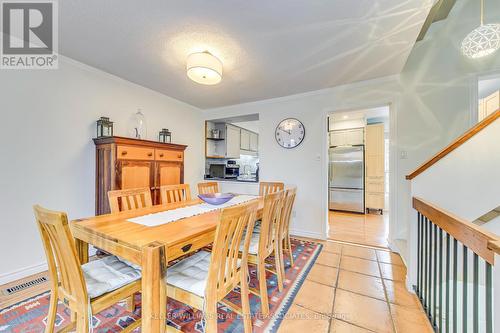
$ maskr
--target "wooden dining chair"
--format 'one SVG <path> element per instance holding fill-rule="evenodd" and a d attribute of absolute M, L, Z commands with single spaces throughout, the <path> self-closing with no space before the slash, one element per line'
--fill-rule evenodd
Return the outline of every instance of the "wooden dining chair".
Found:
<path fill-rule="evenodd" d="M 259 281 L 259 289 L 250 288 L 250 291 L 261 298 L 262 315 L 267 316 L 269 313 L 269 305 L 267 292 L 266 269 L 277 276 L 278 284 L 278 288 L 280 292 L 283 290 L 283 281 L 284 277 L 281 263 L 282 257 L 279 234 L 284 193 L 283 191 L 267 194 L 264 198 L 263 216 L 260 225 L 253 229 L 248 252 L 248 262 L 257 266 Z M 266 267 L 266 259 L 274 254 L 274 261 L 275 269 Z"/>
<path fill-rule="evenodd" d="M 51 295 L 45 333 L 54 332 L 58 301 L 63 302 L 72 312 L 72 320 L 70 328 L 76 325 L 76 332 L 88 332 L 91 324 L 91 316 L 111 306 L 121 299 L 133 297 L 133 294 L 141 290 L 141 272 L 133 267 L 120 260 L 115 256 L 110 256 L 81 265 L 77 255 L 75 244 L 68 223 L 67 215 L 62 212 L 56 212 L 48 210 L 37 205 L 33 208 L 47 260 L 51 286 Z M 122 332 L 130 332 L 139 326 L 141 322 L 140 319 L 125 328 Z M 133 311 L 135 302 L 131 301 L 129 310 Z"/>
<path fill-rule="evenodd" d="M 268 194 L 284 190 L 284 183 L 280 182 L 260 182 L 259 185 L 259 194 L 260 196 L 264 196 Z"/>
<path fill-rule="evenodd" d="M 131 189 L 108 191 L 108 197 L 111 213 L 114 213 L 148 207 L 152 207 L 151 190 L 147 187 L 143 188 Z"/>
<path fill-rule="evenodd" d="M 245 232 L 253 229 L 259 203 L 256 199 L 247 203 L 227 208 L 221 212 L 215 235 L 212 252 L 202 250 L 167 269 L 167 296 L 177 300 L 204 312 L 206 323 L 206 332 L 217 333 L 217 303 L 220 302 L 237 313 L 243 316 L 244 328 L 245 333 L 252 333 L 252 325 L 249 299 L 247 258 L 251 232 Z M 240 287 L 241 301 L 241 307 L 224 298 L 238 286 Z M 243 240 L 244 245 L 240 257 L 240 244 Z M 166 330 L 170 330 L 168 325 Z"/>
<path fill-rule="evenodd" d="M 285 249 L 288 253 L 291 266 L 295 265 L 294 264 L 292 249 L 291 244 L 289 228 L 290 228 L 290 222 L 297 189 L 294 187 L 286 190 L 283 202 L 283 207 L 281 215 L 280 231 L 281 239 L 280 246 L 282 246 L 281 254 Z M 284 262 L 285 261 L 281 260 L 282 265 L 283 275 L 285 273 Z"/>
<path fill-rule="evenodd" d="M 176 185 L 166 185 L 160 187 L 161 199 L 162 204 L 182 202 L 191 200 L 191 193 L 189 184 L 178 184 Z"/>
<path fill-rule="evenodd" d="M 198 193 L 200 194 L 217 193 L 221 192 L 219 190 L 219 186 L 217 182 L 204 182 L 202 183 L 198 183 Z"/>

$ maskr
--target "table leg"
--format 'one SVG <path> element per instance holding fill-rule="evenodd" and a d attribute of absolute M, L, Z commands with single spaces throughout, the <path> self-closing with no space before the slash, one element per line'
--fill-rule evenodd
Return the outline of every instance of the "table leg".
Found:
<path fill-rule="evenodd" d="M 142 252 L 142 332 L 155 333 L 164 333 L 166 326 L 166 285 L 164 282 L 166 271 L 166 250 L 165 246 L 160 243 L 154 242 L 143 247 Z"/>
<path fill-rule="evenodd" d="M 75 239 L 75 244 L 77 252 L 80 262 L 81 265 L 88 263 L 89 259 L 89 244 L 79 239 Z"/>

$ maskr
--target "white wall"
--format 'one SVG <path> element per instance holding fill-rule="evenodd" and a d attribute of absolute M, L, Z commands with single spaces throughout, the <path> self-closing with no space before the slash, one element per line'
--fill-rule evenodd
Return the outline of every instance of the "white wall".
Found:
<path fill-rule="evenodd" d="M 126 135 L 128 119 L 140 107 L 147 118 L 148 138 L 155 140 L 161 127 L 168 127 L 173 133 L 173 142 L 188 145 L 185 157 L 185 182 L 194 183 L 201 179 L 203 172 L 203 132 L 204 124 L 199 110 L 184 103 L 95 69 L 61 57 L 59 70 L 2 71 L 0 75 L 0 104 L 2 127 L 0 131 L 0 153 L 2 157 L 0 187 L 0 210 L 2 214 L 0 238 L 0 284 L 11 279 L 40 269 L 45 259 L 32 211 L 32 205 L 37 203 L 52 209 L 67 211 L 70 219 L 94 215 L 95 149 L 91 139 L 95 136 L 95 121 L 102 115 L 109 116 L 115 123 L 115 135 Z M 9 274 L 23 269 L 18 275 Z"/>

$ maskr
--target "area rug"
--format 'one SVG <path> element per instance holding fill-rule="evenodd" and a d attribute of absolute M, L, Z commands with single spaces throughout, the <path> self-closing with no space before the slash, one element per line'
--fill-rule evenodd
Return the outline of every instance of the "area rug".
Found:
<path fill-rule="evenodd" d="M 290 266 L 289 258 L 285 255 L 285 267 L 286 273 L 283 292 L 278 291 L 276 275 L 267 272 L 267 280 L 270 311 L 270 315 L 264 318 L 260 311 L 260 298 L 250 293 L 250 300 L 254 332 L 276 332 L 281 322 L 322 248 L 322 244 L 295 239 L 292 239 L 292 249 L 294 260 L 294 267 Z M 47 292 L 0 310 L 0 333 L 39 333 L 44 332 L 49 304 L 50 292 Z M 140 317 L 140 293 L 136 297 L 137 310 L 133 313 L 127 311 L 125 303 L 121 302 L 93 316 L 93 332 L 98 333 L 119 332 L 135 320 Z M 170 298 L 167 307 L 168 312 L 167 317 L 168 324 L 184 332 L 204 332 L 202 313 Z M 218 310 L 218 332 L 235 333 L 243 332 L 243 323 L 241 317 L 225 306 L 219 305 Z M 70 312 L 61 302 L 58 307 L 56 322 L 56 331 L 60 330 L 69 323 Z M 250 286 L 258 288 L 258 283 L 256 267 L 250 265 Z M 234 303 L 240 306 L 240 298 L 239 291 L 235 290 L 226 297 Z M 133 332 L 141 332 L 139 328 Z"/>

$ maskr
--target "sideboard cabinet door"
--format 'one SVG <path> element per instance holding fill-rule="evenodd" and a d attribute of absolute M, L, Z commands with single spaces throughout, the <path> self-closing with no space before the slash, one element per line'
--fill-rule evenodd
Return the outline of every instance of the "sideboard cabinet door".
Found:
<path fill-rule="evenodd" d="M 117 188 L 122 189 L 129 189 L 146 187 L 153 188 L 153 170 L 154 162 L 140 161 L 132 161 L 122 160 L 117 162 L 117 178 L 116 176 L 117 184 Z"/>

